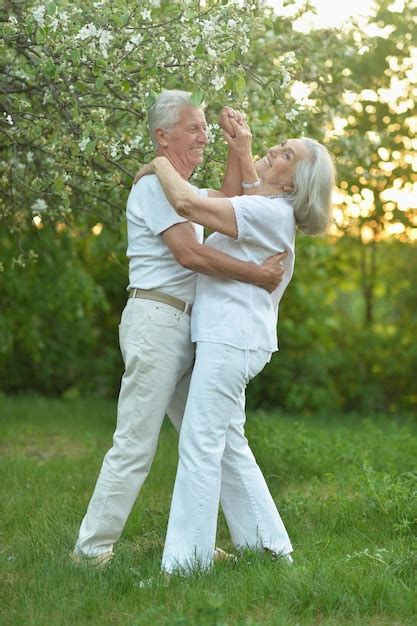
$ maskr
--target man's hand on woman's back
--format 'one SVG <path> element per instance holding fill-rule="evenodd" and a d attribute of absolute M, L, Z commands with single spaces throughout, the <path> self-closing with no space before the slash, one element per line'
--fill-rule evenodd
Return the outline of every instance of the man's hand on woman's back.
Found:
<path fill-rule="evenodd" d="M 285 268 L 282 262 L 287 256 L 287 251 L 282 253 L 279 253 L 267 258 L 260 267 L 262 271 L 262 276 L 259 285 L 270 293 L 272 293 L 278 287 L 282 280 L 285 270 Z"/>

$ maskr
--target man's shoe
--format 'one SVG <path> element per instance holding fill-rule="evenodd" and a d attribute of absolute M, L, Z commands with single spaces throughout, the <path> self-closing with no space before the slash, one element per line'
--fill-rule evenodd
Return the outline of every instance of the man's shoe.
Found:
<path fill-rule="evenodd" d="M 70 560 L 76 565 L 85 565 L 90 567 L 96 567 L 100 569 L 104 569 L 111 561 L 113 557 L 113 551 L 109 551 L 98 555 L 89 557 L 76 552 L 71 552 L 69 555 Z"/>
<path fill-rule="evenodd" d="M 264 548 L 264 552 L 270 555 L 273 559 L 286 564 L 293 564 L 293 559 L 290 553 L 284 554 L 275 552 L 272 550 L 268 548 Z"/>
<path fill-rule="evenodd" d="M 226 561 L 236 563 L 238 559 L 237 560 L 237 556 L 232 554 L 228 553 L 220 548 L 216 547 L 214 551 L 213 558 L 213 562 Z"/>
<path fill-rule="evenodd" d="M 134 586 L 142 589 L 151 588 L 157 586 L 162 586 L 164 587 L 169 585 L 172 579 L 172 575 L 166 572 L 161 573 L 163 574 L 153 578 L 143 579 L 135 583 L 134 582 Z"/>

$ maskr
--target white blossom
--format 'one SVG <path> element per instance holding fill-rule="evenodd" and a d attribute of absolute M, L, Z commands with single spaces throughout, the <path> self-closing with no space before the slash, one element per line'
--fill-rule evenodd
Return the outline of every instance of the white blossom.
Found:
<path fill-rule="evenodd" d="M 134 148 L 138 148 L 142 141 L 142 136 L 140 135 L 136 135 L 131 142 L 131 147 Z"/>
<path fill-rule="evenodd" d="M 99 45 L 104 58 L 108 59 L 108 53 L 107 48 L 113 38 L 113 36 L 109 31 L 102 29 L 100 29 L 99 34 Z"/>
<path fill-rule="evenodd" d="M 17 20 L 16 16 L 9 16 L 8 21 L 14 25 L 17 25 L 18 23 L 18 18 Z"/>
<path fill-rule="evenodd" d="M 123 151 L 125 155 L 129 155 L 132 149 L 128 144 L 125 144 L 123 148 Z"/>
<path fill-rule="evenodd" d="M 40 198 L 38 198 L 32 205 L 31 207 L 34 213 L 35 212 L 41 212 L 47 209 L 47 205 L 44 199 Z"/>
<path fill-rule="evenodd" d="M 141 16 L 143 20 L 151 21 L 151 11 L 148 9 L 143 9 L 141 13 Z"/>
<path fill-rule="evenodd" d="M 216 57 L 217 55 L 217 51 L 209 46 L 208 45 L 206 49 L 208 54 L 211 57 Z"/>
<path fill-rule="evenodd" d="M 293 51 L 289 51 L 291 52 L 286 53 L 283 59 L 283 63 L 286 65 L 293 65 L 296 63 L 297 59 L 295 54 Z"/>
<path fill-rule="evenodd" d="M 45 5 L 41 5 L 32 10 L 32 14 L 34 18 L 38 25 L 38 26 L 43 27 L 45 24 L 46 7 Z"/>
<path fill-rule="evenodd" d="M 65 26 L 67 24 L 69 20 L 69 16 L 67 12 L 65 11 L 61 11 L 57 13 L 59 18 Z"/>
<path fill-rule="evenodd" d="M 236 20 L 230 18 L 227 22 L 227 24 L 228 28 L 232 29 L 236 27 L 237 23 Z"/>
<path fill-rule="evenodd" d="M 76 36 L 75 39 L 85 40 L 86 39 L 97 35 L 98 33 L 96 26 L 92 23 L 89 23 L 82 27 Z"/>
<path fill-rule="evenodd" d="M 26 155 L 27 160 L 29 163 L 34 161 L 33 160 L 34 155 L 32 151 L 28 151 Z"/>
<path fill-rule="evenodd" d="M 135 35 L 133 35 L 130 39 L 130 41 L 133 43 L 131 44 L 137 45 L 141 43 L 143 39 L 143 35 L 139 33 Z"/>
<path fill-rule="evenodd" d="M 56 32 L 58 30 L 59 24 L 59 20 L 55 17 L 51 17 L 50 20 L 50 25 L 53 31 L 54 32 Z"/>
<path fill-rule="evenodd" d="M 14 122 L 12 116 L 6 112 L 3 112 L 3 115 L 5 118 L 6 123 L 10 125 L 11 126 L 13 126 Z"/>
<path fill-rule="evenodd" d="M 224 85 L 226 81 L 224 76 L 216 75 L 211 81 L 211 83 L 216 91 L 219 91 Z"/>
<path fill-rule="evenodd" d="M 131 52 L 134 48 L 133 42 L 129 41 L 125 44 L 124 48 L 126 52 Z"/>
<path fill-rule="evenodd" d="M 209 20 L 203 20 L 201 21 L 202 29 L 203 31 L 206 36 L 209 36 L 213 34 L 215 30 L 216 26 L 214 22 Z"/>
<path fill-rule="evenodd" d="M 298 117 L 299 113 L 296 109 L 291 109 L 290 111 L 285 114 L 285 118 L 289 121 L 291 122 L 295 120 Z"/>
<path fill-rule="evenodd" d="M 88 135 L 87 137 L 83 137 L 79 144 L 78 143 L 81 152 L 84 152 L 87 146 L 90 141 L 90 137 Z"/>
<path fill-rule="evenodd" d="M 214 123 L 212 124 L 208 124 L 207 130 L 206 132 L 209 142 L 214 142 L 216 138 L 216 131 L 220 128 L 218 124 Z"/>
<path fill-rule="evenodd" d="M 118 147 L 120 142 L 116 142 L 115 144 L 114 142 L 110 144 L 110 153 L 112 158 L 114 158 L 118 156 Z"/>
<path fill-rule="evenodd" d="M 243 40 L 243 42 L 240 49 L 242 53 L 246 53 L 247 52 L 249 48 L 250 42 L 249 38 L 245 36 Z"/>
<path fill-rule="evenodd" d="M 290 84 L 291 80 L 291 76 L 288 71 L 284 71 L 281 82 L 281 87 L 284 88 L 285 88 Z"/>
<path fill-rule="evenodd" d="M 161 0 L 149 0 L 151 1 L 151 5 L 157 8 L 159 8 L 161 5 Z"/>

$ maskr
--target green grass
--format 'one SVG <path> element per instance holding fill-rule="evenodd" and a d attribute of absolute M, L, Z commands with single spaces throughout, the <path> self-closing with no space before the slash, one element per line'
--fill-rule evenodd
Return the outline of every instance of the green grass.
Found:
<path fill-rule="evenodd" d="M 246 554 L 237 565 L 219 564 L 209 574 L 182 579 L 175 577 L 169 586 L 138 587 L 139 580 L 155 576 L 157 580 L 176 463 L 176 436 L 170 425 L 164 426 L 154 466 L 118 544 L 114 562 L 105 572 L 71 566 L 67 559 L 96 480 L 102 458 L 110 443 L 114 424 L 115 404 L 98 400 L 56 400 L 1 397 L 0 404 L 1 486 L 0 582 L 1 626 L 56 626 L 111 625 L 136 626 L 183 625 L 252 626 L 259 625 L 392 626 L 417 624 L 413 536 L 416 529 L 416 426 L 411 420 L 380 417 L 366 418 L 348 416 L 295 418 L 278 414 L 250 414 L 248 420 L 248 435 L 294 543 L 294 566 L 289 567 L 257 554 Z M 232 549 L 224 521 L 220 516 L 217 545 Z"/>

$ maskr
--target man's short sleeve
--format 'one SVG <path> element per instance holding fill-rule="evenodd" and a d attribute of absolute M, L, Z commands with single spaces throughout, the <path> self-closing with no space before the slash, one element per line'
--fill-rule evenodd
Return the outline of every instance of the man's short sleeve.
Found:
<path fill-rule="evenodd" d="M 153 175 L 142 178 L 136 185 L 137 189 L 135 195 L 145 223 L 154 235 L 158 235 L 172 226 L 179 223 L 188 221 L 177 214 L 172 206 L 169 202 L 156 176 Z"/>
<path fill-rule="evenodd" d="M 236 239 L 239 243 L 248 242 L 262 247 L 274 253 L 285 248 L 290 235 L 294 228 L 293 210 L 291 204 L 282 198 L 271 199 L 260 196 L 237 196 L 230 199 L 235 212 L 238 234 Z"/>

